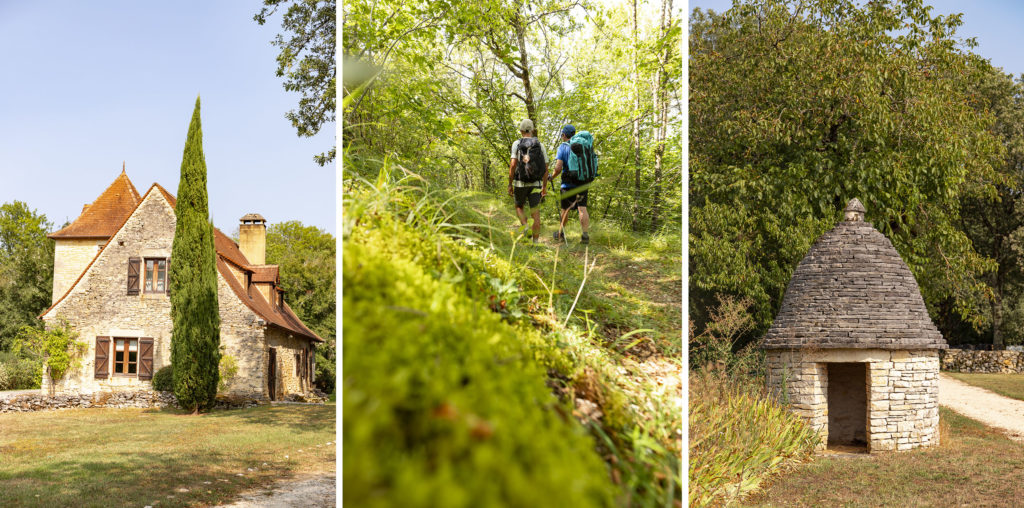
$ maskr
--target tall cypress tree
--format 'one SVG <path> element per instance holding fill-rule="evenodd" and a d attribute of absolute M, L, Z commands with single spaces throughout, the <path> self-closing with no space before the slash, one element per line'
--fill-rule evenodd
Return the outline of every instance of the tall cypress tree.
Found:
<path fill-rule="evenodd" d="M 202 135 L 200 117 L 200 101 L 198 96 L 185 144 L 175 212 L 177 219 L 172 249 L 170 274 L 172 331 L 171 348 L 171 361 L 173 368 L 174 392 L 180 405 L 197 413 L 212 407 L 218 384 L 220 325 L 217 292 L 217 277 L 213 227 L 208 217 L 207 172 L 202 146 Z"/>

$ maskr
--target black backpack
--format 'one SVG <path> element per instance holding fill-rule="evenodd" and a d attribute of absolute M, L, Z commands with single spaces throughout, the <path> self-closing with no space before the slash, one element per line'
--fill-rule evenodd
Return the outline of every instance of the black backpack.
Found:
<path fill-rule="evenodd" d="M 536 138 L 532 137 L 520 138 L 517 150 L 517 157 L 518 161 L 516 169 L 516 176 L 519 181 L 528 182 L 533 182 L 542 180 L 546 171 L 546 167 L 544 154 L 539 142 Z"/>

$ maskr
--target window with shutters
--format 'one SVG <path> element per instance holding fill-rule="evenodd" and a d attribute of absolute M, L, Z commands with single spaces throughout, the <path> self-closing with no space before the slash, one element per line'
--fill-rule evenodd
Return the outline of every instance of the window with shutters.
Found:
<path fill-rule="evenodd" d="M 167 259 L 159 259 L 147 258 L 145 261 L 144 293 L 165 293 L 167 289 Z"/>
<path fill-rule="evenodd" d="M 130 338 L 114 338 L 114 373 L 122 375 L 138 375 L 138 366 L 139 348 L 138 339 Z"/>

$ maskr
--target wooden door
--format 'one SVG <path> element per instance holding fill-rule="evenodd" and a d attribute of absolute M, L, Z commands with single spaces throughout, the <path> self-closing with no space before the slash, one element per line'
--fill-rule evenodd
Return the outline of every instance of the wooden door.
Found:
<path fill-rule="evenodd" d="M 276 395 L 275 391 L 276 383 L 276 348 L 269 348 L 269 361 L 267 378 L 268 380 L 268 392 L 270 400 L 276 400 Z"/>

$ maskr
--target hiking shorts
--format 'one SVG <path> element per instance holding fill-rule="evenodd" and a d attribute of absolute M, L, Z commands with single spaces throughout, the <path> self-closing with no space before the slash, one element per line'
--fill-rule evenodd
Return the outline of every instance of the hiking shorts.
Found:
<path fill-rule="evenodd" d="M 541 199 L 540 187 L 514 187 L 514 200 L 516 208 L 523 208 L 528 201 L 531 209 L 539 206 Z"/>
<path fill-rule="evenodd" d="M 589 189 L 588 189 L 561 199 L 560 201 L 561 205 L 560 206 L 562 210 L 574 210 L 580 207 L 587 207 L 587 202 Z M 563 194 L 573 189 L 564 189 L 560 192 Z"/>

